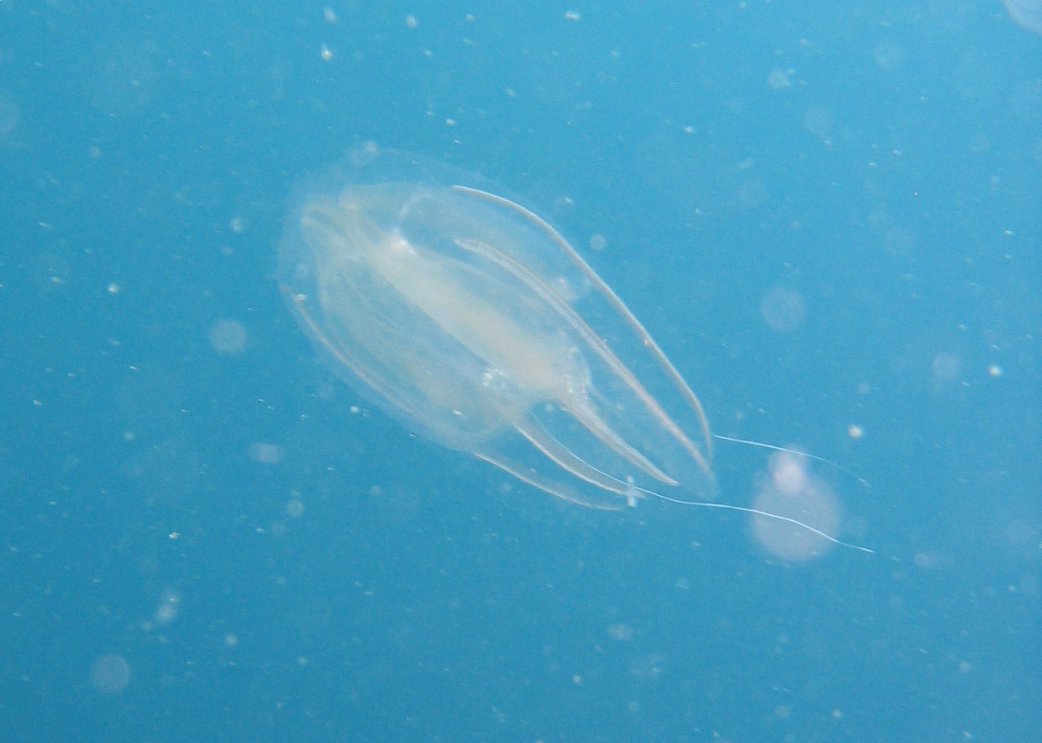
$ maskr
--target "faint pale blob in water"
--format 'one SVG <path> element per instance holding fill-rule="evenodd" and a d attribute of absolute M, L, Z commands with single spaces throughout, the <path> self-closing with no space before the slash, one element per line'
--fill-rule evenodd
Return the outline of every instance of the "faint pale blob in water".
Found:
<path fill-rule="evenodd" d="M 829 139 L 832 134 L 832 128 L 834 124 L 834 117 L 830 109 L 826 107 L 818 105 L 814 105 L 809 107 L 805 113 L 804 118 L 804 126 L 808 131 L 822 139 Z"/>
<path fill-rule="evenodd" d="M 758 207 L 767 201 L 768 195 L 768 190 L 762 181 L 755 179 L 743 182 L 740 186 L 738 194 L 739 200 L 743 206 L 750 208 Z"/>
<path fill-rule="evenodd" d="M 771 290 L 766 294 L 761 302 L 761 313 L 769 327 L 777 332 L 784 333 L 792 332 L 802 326 L 806 319 L 806 307 L 802 296 L 799 292 L 787 288 L 779 287 Z"/>
<path fill-rule="evenodd" d="M 241 353 L 246 349 L 248 338 L 247 332 L 240 322 L 233 320 L 220 320 L 211 327 L 209 334 L 209 338 L 211 345 L 217 352 L 228 355 L 233 355 Z"/>
<path fill-rule="evenodd" d="M 633 639 L 635 634 L 632 626 L 624 623 L 613 623 L 607 628 L 607 632 L 610 638 L 617 641 L 629 641 Z"/>
<path fill-rule="evenodd" d="M 1030 79 L 1017 84 L 1008 96 L 1009 109 L 1017 119 L 1026 123 L 1036 123 L 1042 116 L 1042 88 L 1036 79 Z"/>
<path fill-rule="evenodd" d="M 179 616 L 182 599 L 180 593 L 172 589 L 165 589 L 162 594 L 153 614 L 152 625 L 145 625 L 149 629 L 153 626 L 162 626 L 171 623 Z"/>
<path fill-rule="evenodd" d="M 664 671 L 663 664 L 665 657 L 659 653 L 646 653 L 633 658 L 630 664 L 630 673 L 632 677 L 645 680 L 654 680 L 660 677 Z"/>
<path fill-rule="evenodd" d="M 923 550 L 918 552 L 913 555 L 913 564 L 918 568 L 926 570 L 937 569 L 950 564 L 952 560 L 939 551 L 927 551 Z"/>
<path fill-rule="evenodd" d="M 1005 5 L 1010 16 L 1015 22 L 1025 28 L 1038 34 L 1042 34 L 1042 0 L 1005 0 Z"/>
<path fill-rule="evenodd" d="M 767 476 L 762 479 L 754 505 L 756 509 L 794 519 L 829 534 L 838 532 L 840 526 L 841 512 L 839 501 L 827 484 L 809 472 L 806 460 L 791 452 L 778 452 L 770 457 Z M 824 537 L 807 529 L 775 519 L 754 515 L 752 519 L 752 531 L 757 542 L 771 554 L 791 562 L 805 562 L 822 557 L 836 546 Z"/>
<path fill-rule="evenodd" d="M 773 69 L 768 75 L 767 81 L 769 86 L 775 90 L 784 90 L 792 86 L 791 77 L 795 72 L 791 70 Z"/>
<path fill-rule="evenodd" d="M 931 364 L 931 369 L 933 376 L 934 382 L 938 384 L 946 384 L 954 381 L 961 375 L 963 367 L 962 359 L 958 355 L 947 352 L 941 352 L 936 355 Z"/>
<path fill-rule="evenodd" d="M 1028 554 L 1037 549 L 1042 542 L 1042 527 L 1028 519 L 1014 517 L 1005 524 L 1004 529 L 1007 545 L 1016 551 Z"/>
<path fill-rule="evenodd" d="M 59 255 L 51 253 L 44 253 L 31 258 L 28 262 L 28 276 L 39 292 L 44 297 L 48 297 L 63 290 L 72 276 L 72 267 L 66 259 Z M 52 228 L 48 225 L 44 228 L 48 231 Z"/>
<path fill-rule="evenodd" d="M 131 676 L 130 666 L 121 655 L 106 655 L 99 658 L 92 664 L 89 676 L 90 684 L 97 692 L 106 695 L 113 695 L 122 692 L 129 683 Z"/>
<path fill-rule="evenodd" d="M 251 460 L 258 463 L 272 465 L 280 463 L 283 460 L 284 452 L 283 448 L 278 444 L 263 442 L 255 442 L 248 447 L 248 454 Z"/>
<path fill-rule="evenodd" d="M 884 250 L 889 254 L 897 256 L 907 256 L 912 255 L 915 251 L 915 235 L 910 231 L 901 227 L 890 227 L 885 230 L 883 237 Z"/>
<path fill-rule="evenodd" d="M 15 102 L 5 96 L 0 96 L 0 140 L 7 138 L 18 126 L 20 119 L 20 112 L 19 108 Z"/>
<path fill-rule="evenodd" d="M 887 40 L 877 44 L 873 52 L 873 57 L 877 66 L 884 70 L 889 71 L 896 69 L 901 66 L 904 61 L 906 54 L 904 47 L 896 42 Z"/>
<path fill-rule="evenodd" d="M 1025 595 L 1034 597 L 1039 595 L 1040 583 L 1038 575 L 1028 574 L 1022 577 L 1017 585 L 1016 590 Z"/>

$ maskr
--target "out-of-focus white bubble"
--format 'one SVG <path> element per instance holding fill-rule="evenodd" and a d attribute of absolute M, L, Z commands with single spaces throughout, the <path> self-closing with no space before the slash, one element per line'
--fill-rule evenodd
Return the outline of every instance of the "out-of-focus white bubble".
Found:
<path fill-rule="evenodd" d="M 793 519 L 830 535 L 836 535 L 841 525 L 841 509 L 838 499 L 826 483 L 809 471 L 807 461 L 795 453 L 779 452 L 770 457 L 767 476 L 762 477 L 753 506 L 757 510 Z M 805 562 L 819 558 L 833 549 L 836 545 L 821 535 L 795 524 L 763 516 L 752 515 L 752 529 L 755 540 L 772 555 L 791 562 Z"/>
<path fill-rule="evenodd" d="M 90 670 L 89 679 L 90 685 L 98 692 L 105 695 L 114 695 L 123 691 L 129 683 L 131 676 L 131 669 L 124 656 L 111 654 L 102 656 L 93 663 Z"/>
<path fill-rule="evenodd" d="M 242 324 L 234 320 L 218 320 L 211 328 L 209 332 L 209 340 L 211 345 L 217 352 L 228 355 L 234 355 L 242 353 L 246 348 L 248 341 L 248 333 Z"/>

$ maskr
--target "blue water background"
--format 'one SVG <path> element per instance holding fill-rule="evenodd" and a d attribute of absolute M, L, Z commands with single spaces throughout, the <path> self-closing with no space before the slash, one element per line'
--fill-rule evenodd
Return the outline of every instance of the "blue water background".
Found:
<path fill-rule="evenodd" d="M 1042 39 L 993 0 L 892 2 L 344 3 L 141 3 L 0 1 L 0 489 L 0 729 L 5 740 L 880 741 L 1042 741 Z M 647 325 L 701 397 L 717 432 L 810 450 L 868 480 L 814 464 L 843 506 L 842 535 L 877 552 L 838 549 L 803 563 L 780 558 L 758 543 L 745 516 L 649 502 L 617 514 L 588 511 L 512 483 L 502 472 L 414 437 L 342 384 L 320 360 L 283 304 L 275 283 L 277 242 L 294 193 L 365 140 L 410 151 L 493 179 L 563 229 Z M 719 443 L 716 458 L 722 501 L 749 505 L 763 479 L 769 452 Z M 769 323 L 772 296 L 798 311 L 781 330 Z"/>

